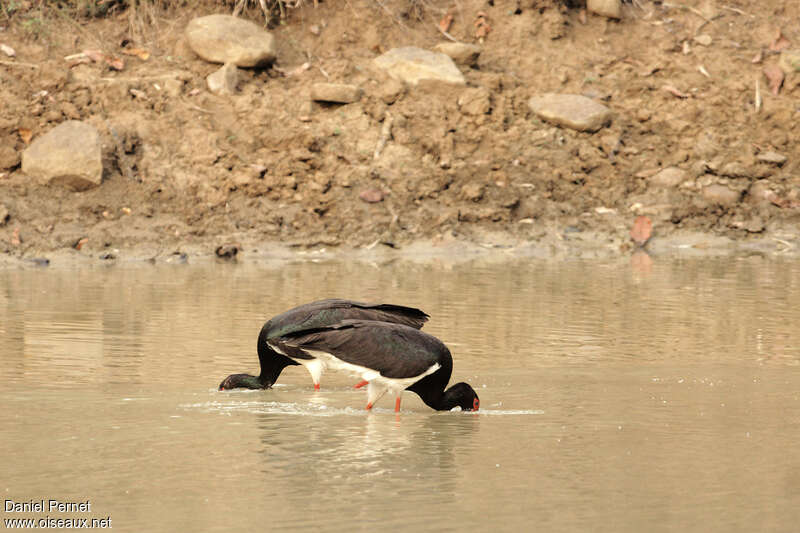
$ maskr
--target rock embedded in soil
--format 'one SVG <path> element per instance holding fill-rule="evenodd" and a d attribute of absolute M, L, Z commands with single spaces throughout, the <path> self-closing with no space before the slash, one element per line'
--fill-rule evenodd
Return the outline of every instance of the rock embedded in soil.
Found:
<path fill-rule="evenodd" d="M 707 131 L 702 131 L 698 135 L 693 144 L 694 153 L 696 158 L 699 159 L 712 160 L 721 150 L 720 142 L 718 142 L 713 134 Z"/>
<path fill-rule="evenodd" d="M 758 180 L 751 185 L 747 194 L 747 200 L 753 204 L 771 204 L 775 194 L 771 189 L 771 183 L 767 180 Z"/>
<path fill-rule="evenodd" d="M 0 170 L 6 170 L 15 167 L 19 164 L 20 160 L 20 155 L 15 149 L 10 146 L 0 146 Z"/>
<path fill-rule="evenodd" d="M 1 204 L 0 205 L 0 227 L 4 226 L 8 221 L 10 219 L 10 215 L 9 211 L 5 205 Z"/>
<path fill-rule="evenodd" d="M 311 88 L 311 99 L 317 101 L 347 104 L 357 102 L 362 97 L 362 91 L 357 85 L 330 83 L 315 83 Z"/>
<path fill-rule="evenodd" d="M 741 195 L 739 192 L 732 190 L 726 186 L 718 184 L 711 184 L 703 189 L 702 194 L 705 199 L 710 202 L 724 206 L 730 206 L 738 203 Z"/>
<path fill-rule="evenodd" d="M 767 80 L 767 84 L 770 91 L 773 95 L 778 95 L 785 79 L 785 72 L 779 65 L 772 64 L 768 65 L 765 65 L 762 70 L 764 75 Z"/>
<path fill-rule="evenodd" d="M 739 227 L 750 233 L 758 233 L 763 232 L 766 226 L 762 217 L 756 216 L 749 219 L 743 223 L 738 224 Z"/>
<path fill-rule="evenodd" d="M 393 78 L 389 78 L 386 82 L 381 84 L 378 95 L 384 103 L 390 105 L 397 101 L 404 92 L 405 90 L 405 85 L 399 80 Z"/>
<path fill-rule="evenodd" d="M 71 102 L 67 101 L 61 103 L 59 107 L 64 116 L 69 119 L 76 120 L 81 120 L 81 114 L 77 107 Z"/>
<path fill-rule="evenodd" d="M 359 194 L 359 198 L 363 201 L 369 203 L 377 203 L 382 201 L 384 196 L 383 192 L 377 189 L 366 189 Z"/>
<path fill-rule="evenodd" d="M 756 158 L 758 161 L 779 166 L 781 166 L 787 161 L 787 157 L 779 153 L 773 151 L 769 151 L 759 154 Z"/>
<path fill-rule="evenodd" d="M 696 35 L 693 39 L 696 43 L 707 47 L 711 45 L 712 43 L 712 38 L 710 35 L 706 34 L 699 34 L 701 35 Z"/>
<path fill-rule="evenodd" d="M 478 202 L 483 198 L 485 190 L 484 184 L 479 182 L 471 182 L 464 185 L 461 190 L 461 197 L 465 200 L 474 202 Z"/>
<path fill-rule="evenodd" d="M 688 173 L 680 168 L 674 167 L 668 167 L 653 175 L 648 181 L 648 183 L 654 186 L 664 188 L 675 188 L 688 179 Z"/>
<path fill-rule="evenodd" d="M 800 72 L 800 49 L 795 49 L 791 50 L 785 50 L 781 52 L 778 64 L 785 74 L 797 73 Z"/>
<path fill-rule="evenodd" d="M 184 81 L 176 78 L 171 78 L 164 81 L 163 85 L 163 89 L 166 95 L 172 98 L 176 98 L 180 96 L 183 90 Z"/>
<path fill-rule="evenodd" d="M 239 77 L 238 70 L 235 64 L 231 63 L 225 63 L 220 69 L 209 75 L 206 79 L 209 91 L 218 95 L 230 95 L 235 94 Z"/>
<path fill-rule="evenodd" d="M 446 54 L 458 65 L 470 67 L 475 66 L 482 51 L 480 46 L 473 44 L 458 42 L 444 42 L 436 45 L 433 50 Z"/>
<path fill-rule="evenodd" d="M 100 135 L 94 127 L 84 122 L 71 120 L 62 123 L 34 141 L 22 154 L 22 168 L 23 172 L 39 181 L 42 185 L 53 184 L 62 184 L 75 191 L 85 190 L 100 185 L 103 170 Z"/>
<path fill-rule="evenodd" d="M 546 93 L 531 98 L 528 103 L 531 110 L 540 118 L 548 122 L 580 131 L 596 132 L 611 121 L 612 111 L 605 106 L 587 97 L 579 95 Z"/>
<path fill-rule="evenodd" d="M 218 246 L 215 250 L 215 254 L 219 257 L 225 259 L 235 259 L 241 249 L 241 245 L 237 243 L 231 243 Z"/>
<path fill-rule="evenodd" d="M 722 176 L 734 178 L 749 178 L 751 173 L 749 169 L 742 163 L 738 161 L 733 161 L 724 165 L 719 172 Z"/>
<path fill-rule="evenodd" d="M 489 113 L 491 109 L 490 93 L 488 89 L 484 87 L 468 88 L 463 91 L 459 97 L 457 102 L 461 112 L 467 115 L 481 115 Z"/>
<path fill-rule="evenodd" d="M 254 23 L 230 15 L 216 14 L 196 18 L 189 22 L 186 28 L 187 41 L 191 49 L 202 58 L 208 61 L 216 63 L 232 63 L 240 67 L 252 67 L 265 65 L 274 61 L 276 57 L 276 49 L 274 36 Z"/>
<path fill-rule="evenodd" d="M 312 120 L 312 116 L 314 109 L 312 101 L 308 100 L 301 103 L 298 112 L 298 119 L 303 122 L 309 122 Z"/>
<path fill-rule="evenodd" d="M 438 81 L 460 85 L 466 84 L 464 76 L 450 57 L 442 53 L 430 51 L 415 47 L 403 47 L 392 49 L 374 59 L 375 65 L 384 70 L 391 76 L 412 85 L 416 85 L 421 81 L 425 80 Z"/>
<path fill-rule="evenodd" d="M 621 6 L 621 0 L 586 0 L 587 11 L 603 16 L 616 19 L 620 19 L 622 15 Z"/>

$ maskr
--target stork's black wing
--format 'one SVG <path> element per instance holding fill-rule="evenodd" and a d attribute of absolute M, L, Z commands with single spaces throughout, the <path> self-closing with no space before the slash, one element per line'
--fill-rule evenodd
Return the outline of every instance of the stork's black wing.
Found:
<path fill-rule="evenodd" d="M 439 339 L 416 329 L 405 325 L 365 320 L 344 320 L 336 324 L 289 333 L 271 341 L 289 349 L 322 351 L 332 355 L 345 362 L 376 370 L 384 377 L 393 378 L 406 378 L 421 375 L 437 362 L 442 368 L 438 373 L 443 375 L 446 384 L 452 369 L 452 359 L 449 350 Z"/>
<path fill-rule="evenodd" d="M 371 304 L 342 299 L 327 299 L 301 305 L 274 317 L 264 325 L 267 331 L 268 338 L 278 337 L 294 332 L 332 325 L 347 319 L 370 320 L 401 324 L 420 329 L 428 319 L 428 315 L 419 309 L 391 304 Z"/>

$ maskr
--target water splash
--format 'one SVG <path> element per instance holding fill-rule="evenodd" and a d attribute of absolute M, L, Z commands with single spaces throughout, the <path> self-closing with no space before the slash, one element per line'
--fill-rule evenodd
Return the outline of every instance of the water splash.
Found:
<path fill-rule="evenodd" d="M 218 412 L 224 414 L 229 414 L 237 412 L 243 412 L 261 414 L 275 414 L 309 416 L 322 416 L 355 415 L 363 414 L 364 409 L 344 408 L 335 408 L 322 404 L 300 404 L 288 402 L 267 401 L 231 401 L 227 402 L 215 401 L 179 405 L 179 407 L 188 410 L 200 410 L 206 412 Z"/>
<path fill-rule="evenodd" d="M 182 404 L 178 407 L 187 410 L 200 410 L 204 412 L 216 412 L 227 415 L 240 412 L 263 414 L 277 414 L 303 416 L 363 416 L 370 413 L 362 408 L 345 407 L 341 408 L 319 403 L 311 403 L 303 404 L 290 402 L 268 401 L 223 401 L 213 400 L 205 402 Z M 482 409 L 476 412 L 433 412 L 429 414 L 447 415 L 451 416 L 456 415 L 517 416 L 524 415 L 539 415 L 544 414 L 544 410 L 504 410 Z M 376 407 L 371 413 L 385 414 L 394 414 L 393 409 Z M 419 414 L 419 411 L 401 411 L 401 414 Z"/>

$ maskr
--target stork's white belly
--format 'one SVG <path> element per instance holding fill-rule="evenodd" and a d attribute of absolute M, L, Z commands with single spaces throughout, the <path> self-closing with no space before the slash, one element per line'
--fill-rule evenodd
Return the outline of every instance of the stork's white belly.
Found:
<path fill-rule="evenodd" d="M 369 382 L 376 382 L 386 388 L 394 392 L 401 391 L 412 385 L 416 382 L 439 369 L 440 367 L 439 363 L 435 363 L 419 375 L 405 378 L 390 378 L 382 376 L 378 371 L 370 368 L 355 364 L 346 362 L 324 351 L 312 350 L 304 350 L 309 354 L 315 357 L 322 365 L 324 369 L 331 368 L 329 369 L 346 372 Z M 298 360 L 296 361 L 305 365 L 304 360 Z"/>

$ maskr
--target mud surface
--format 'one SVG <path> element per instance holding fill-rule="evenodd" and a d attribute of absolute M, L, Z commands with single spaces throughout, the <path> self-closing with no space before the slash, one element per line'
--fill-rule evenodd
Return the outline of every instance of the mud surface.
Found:
<path fill-rule="evenodd" d="M 271 69 L 242 69 L 235 96 L 215 96 L 207 91 L 205 78 L 220 67 L 201 60 L 186 45 L 183 30 L 192 17 L 230 10 L 218 3 L 198 2 L 178 10 L 134 14 L 121 8 L 102 18 L 76 20 L 52 15 L 32 27 L 33 11 L 0 19 L 0 42 L 13 48 L 17 57 L 0 56 L 0 250 L 8 257 L 28 258 L 62 253 L 111 258 L 127 254 L 168 257 L 185 253 L 261 252 L 279 249 L 408 249 L 426 242 L 430 246 L 551 250 L 592 247 L 614 253 L 632 248 L 629 232 L 637 215 L 653 220 L 652 248 L 681 240 L 699 248 L 721 243 L 795 252 L 800 246 L 800 153 L 798 149 L 800 74 L 788 74 L 775 95 L 763 70 L 776 67 L 782 53 L 800 46 L 800 5 L 776 0 L 689 3 L 691 7 L 642 0 L 625 5 L 619 22 L 547 1 L 497 2 L 436 2 L 352 0 L 311 3 L 289 11 L 287 21 L 274 28 L 279 58 Z M 28 143 L 69 118 L 95 125 L 103 138 L 104 176 L 101 186 L 81 192 L 41 184 L 21 171 L 19 160 Z M 477 43 L 476 28 L 486 33 L 476 68 L 461 67 L 468 84 L 464 87 L 433 83 L 404 88 L 372 65 L 373 57 L 392 48 L 411 45 L 429 49 L 446 39 L 437 27 L 447 13 L 454 15 L 448 34 L 464 42 Z M 595 133 L 582 133 L 544 123 L 529 110 L 528 99 L 546 92 L 588 95 L 614 110 L 612 124 Z M 365 96 L 347 106 L 310 101 L 311 84 L 326 81 L 359 85 Z M 125 61 L 121 71 L 104 62 L 73 65 L 64 57 L 94 48 Z M 131 46 L 148 51 L 147 60 L 121 53 Z M 242 16 L 263 24 L 263 16 L 253 8 Z M 665 177 L 659 171 L 671 166 L 683 172 Z"/>

